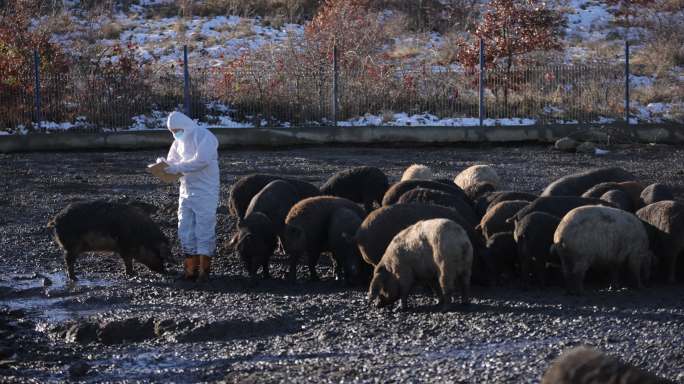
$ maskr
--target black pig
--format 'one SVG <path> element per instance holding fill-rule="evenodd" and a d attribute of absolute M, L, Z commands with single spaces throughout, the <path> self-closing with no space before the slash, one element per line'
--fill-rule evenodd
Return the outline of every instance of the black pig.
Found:
<path fill-rule="evenodd" d="M 104 201 L 75 203 L 71 204 L 59 213 L 47 226 L 53 230 L 55 240 L 64 251 L 64 256 L 68 278 L 72 280 L 76 280 L 74 269 L 75 260 L 81 253 L 91 251 L 110 251 L 118 253 L 124 261 L 126 275 L 130 276 L 134 275 L 132 261 L 135 260 L 145 265 L 154 272 L 165 273 L 164 262 L 170 259 L 170 252 L 169 241 L 153 220 L 142 211 L 137 208 L 123 204 Z"/>

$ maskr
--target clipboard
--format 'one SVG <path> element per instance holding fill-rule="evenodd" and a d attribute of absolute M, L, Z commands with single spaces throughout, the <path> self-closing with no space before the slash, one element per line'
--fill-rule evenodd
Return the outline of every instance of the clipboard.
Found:
<path fill-rule="evenodd" d="M 173 183 L 179 180 L 182 175 L 180 174 L 170 174 L 164 171 L 168 167 L 168 163 L 162 161 L 158 163 L 147 165 L 147 171 L 158 178 L 162 181 L 166 183 Z"/>

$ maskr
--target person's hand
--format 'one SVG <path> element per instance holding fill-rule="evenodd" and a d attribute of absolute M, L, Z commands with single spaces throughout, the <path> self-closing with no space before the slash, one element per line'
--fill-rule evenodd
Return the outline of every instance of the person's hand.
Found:
<path fill-rule="evenodd" d="M 156 160 L 156 163 L 166 162 L 166 159 L 162 157 L 158 157 Z"/>

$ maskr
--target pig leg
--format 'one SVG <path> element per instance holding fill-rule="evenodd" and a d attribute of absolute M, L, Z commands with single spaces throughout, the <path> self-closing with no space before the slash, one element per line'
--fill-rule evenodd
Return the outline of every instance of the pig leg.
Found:
<path fill-rule="evenodd" d="M 297 255 L 291 253 L 290 258 L 290 264 L 289 269 L 287 275 L 287 279 L 291 281 L 295 281 L 297 279 L 296 278 L 298 259 Z"/>
<path fill-rule="evenodd" d="M 413 277 L 404 276 L 400 278 L 399 293 L 400 302 L 399 307 L 400 311 L 405 311 L 409 309 L 408 296 L 411 288 L 413 284 Z"/>
<path fill-rule="evenodd" d="M 132 277 L 136 275 L 135 274 L 133 267 L 133 262 L 132 264 L 133 258 L 129 255 L 122 255 L 122 256 L 124 263 L 125 269 L 125 273 L 128 277 Z"/>
<path fill-rule="evenodd" d="M 267 261 L 266 263 L 263 264 L 262 269 L 263 267 L 262 277 L 265 279 L 270 279 L 269 265 Z"/>
<path fill-rule="evenodd" d="M 470 273 L 463 273 L 458 279 L 461 295 L 461 305 L 468 305 L 470 302 Z"/>
<path fill-rule="evenodd" d="M 446 266 L 442 266 L 439 276 L 440 296 L 439 304 L 443 309 L 447 309 L 451 303 L 451 296 L 454 290 L 454 280 L 447 275 L 444 270 L 445 270 Z"/>
<path fill-rule="evenodd" d="M 72 251 L 65 251 L 64 256 L 65 264 L 67 271 L 67 275 L 68 279 L 72 281 L 76 281 L 78 279 L 75 277 L 74 266 L 75 260 L 78 254 Z"/>
<path fill-rule="evenodd" d="M 308 267 L 310 275 L 310 281 L 314 282 L 319 280 L 316 270 L 316 268 L 320 254 L 319 252 L 311 252 L 309 253 L 308 262 Z"/>
<path fill-rule="evenodd" d="M 668 268 L 667 279 L 668 283 L 673 284 L 676 282 L 676 270 L 677 258 L 679 250 L 676 248 L 675 244 L 669 243 L 667 248 L 668 250 L 666 255 L 665 262 Z"/>
<path fill-rule="evenodd" d="M 404 290 L 402 287 L 400 295 L 400 300 L 399 309 L 403 311 L 405 311 L 409 309 L 408 296 L 408 290 Z"/>
<path fill-rule="evenodd" d="M 610 272 L 610 279 L 611 283 L 610 289 L 613 290 L 619 290 L 620 286 L 619 285 L 619 280 L 620 270 L 617 268 L 612 268 Z"/>
<path fill-rule="evenodd" d="M 628 260 L 628 267 L 635 287 L 639 289 L 643 288 L 642 277 L 642 260 L 641 255 L 632 255 Z"/>
<path fill-rule="evenodd" d="M 524 248 L 521 243 L 519 246 L 519 256 L 520 272 L 523 283 L 526 289 L 530 286 L 532 281 L 530 274 L 530 267 L 531 261 L 529 256 L 526 251 L 525 246 Z"/>
<path fill-rule="evenodd" d="M 537 258 L 535 265 L 535 276 L 538 282 L 541 287 L 545 287 L 547 286 L 546 275 L 546 258 L 539 257 L 541 258 Z"/>
<path fill-rule="evenodd" d="M 334 267 L 334 276 L 336 281 L 339 281 L 343 279 L 343 264 L 339 258 L 334 252 L 331 259 Z"/>

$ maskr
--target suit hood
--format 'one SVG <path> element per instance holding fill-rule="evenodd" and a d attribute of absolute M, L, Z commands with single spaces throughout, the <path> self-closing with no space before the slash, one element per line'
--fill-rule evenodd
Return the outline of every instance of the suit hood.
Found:
<path fill-rule="evenodd" d="M 167 123 L 167 129 L 183 129 L 186 135 L 191 134 L 197 129 L 197 125 L 191 118 L 184 114 L 178 111 L 174 111 L 168 116 Z"/>

